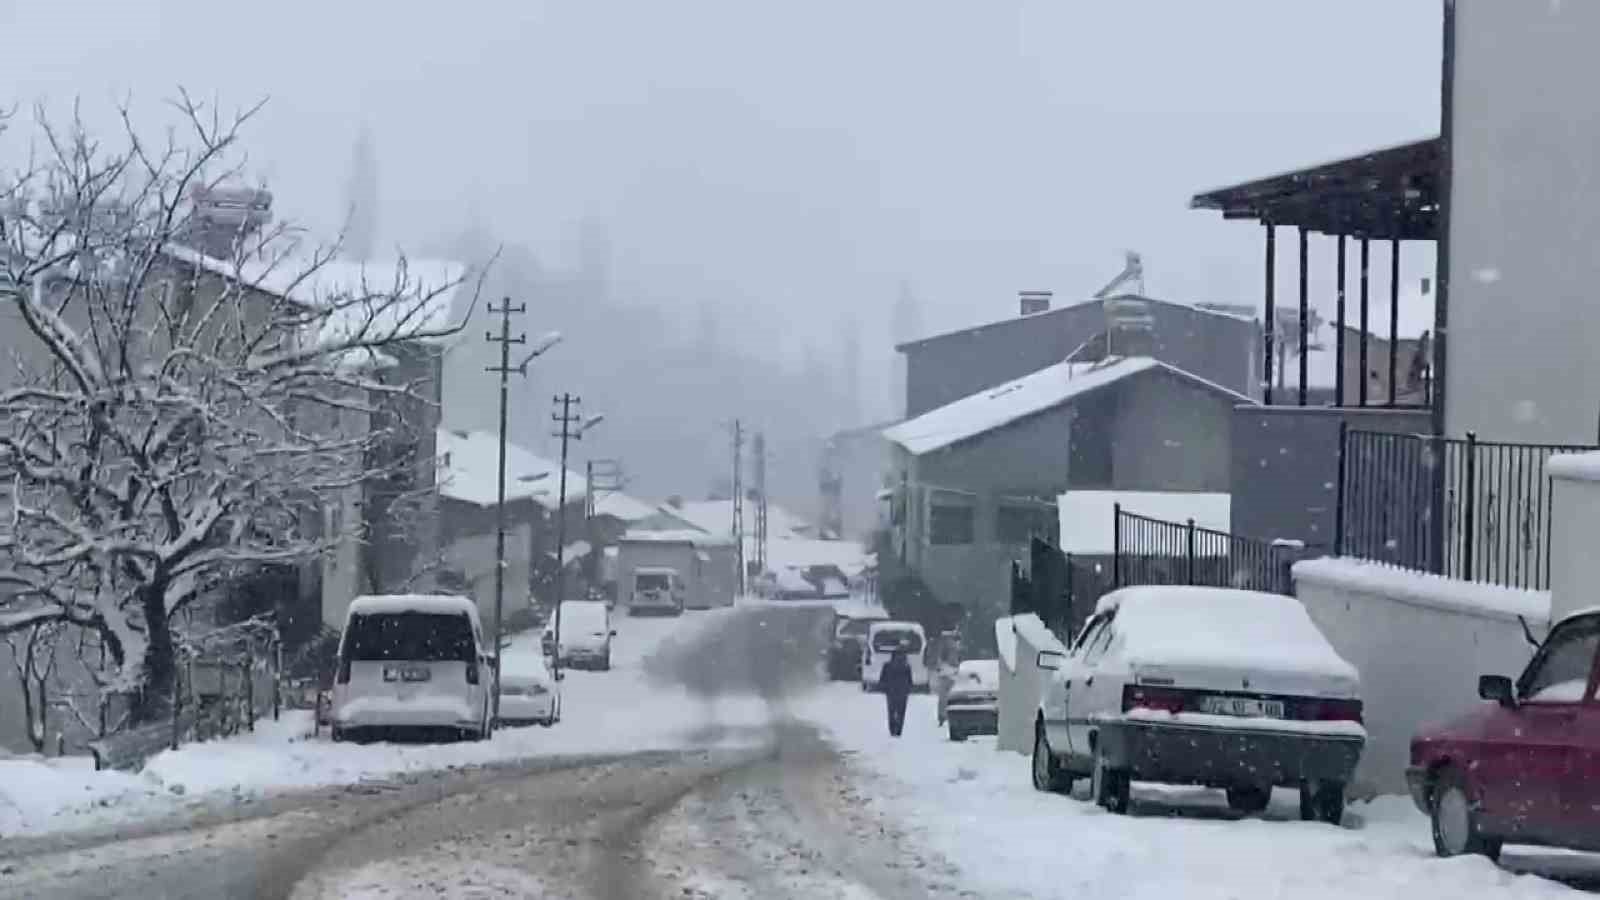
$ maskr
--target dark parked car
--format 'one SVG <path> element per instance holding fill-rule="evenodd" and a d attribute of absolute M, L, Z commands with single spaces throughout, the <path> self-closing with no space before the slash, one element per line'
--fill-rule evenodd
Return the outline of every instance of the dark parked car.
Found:
<path fill-rule="evenodd" d="M 875 619 L 838 616 L 835 622 L 835 631 L 827 652 L 827 670 L 829 679 L 836 681 L 856 681 L 860 680 L 863 642 L 870 626 Z"/>
<path fill-rule="evenodd" d="M 1408 779 L 1414 801 L 1431 818 L 1435 849 L 1442 857 L 1476 853 L 1496 859 L 1504 842 L 1539 844 L 1585 850 L 1600 850 L 1600 703 L 1596 702 L 1597 651 L 1600 647 L 1600 610 L 1572 614 L 1558 623 L 1516 681 L 1501 675 L 1481 676 L 1478 695 L 1489 702 L 1446 724 L 1425 728 L 1413 738 Z"/>

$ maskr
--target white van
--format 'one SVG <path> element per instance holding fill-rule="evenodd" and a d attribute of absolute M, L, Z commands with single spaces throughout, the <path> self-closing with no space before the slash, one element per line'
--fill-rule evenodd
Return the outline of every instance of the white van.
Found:
<path fill-rule="evenodd" d="M 563 601 L 559 610 L 559 638 L 557 648 L 561 665 L 609 670 L 611 665 L 611 643 L 617 632 L 612 629 L 606 604 L 602 601 Z"/>
<path fill-rule="evenodd" d="M 919 623 L 900 621 L 878 621 L 869 625 L 862 651 L 861 684 L 864 691 L 875 691 L 879 689 L 879 678 L 882 669 L 896 648 L 905 650 L 911 671 L 914 690 L 925 691 L 929 684 L 929 674 L 924 655 L 926 644 L 924 629 Z"/>
<path fill-rule="evenodd" d="M 340 643 L 332 704 L 331 731 L 334 741 L 362 737 L 393 729 L 438 729 L 463 738 L 484 739 L 491 733 L 491 693 L 492 669 L 475 603 L 466 597 L 446 595 L 386 595 L 358 597 L 351 603 Z"/>
<path fill-rule="evenodd" d="M 662 612 L 678 616 L 684 611 L 686 590 L 685 582 L 676 569 L 670 567 L 650 566 L 641 566 L 634 569 L 632 579 L 632 588 L 629 600 L 629 615 L 635 615 L 648 610 Z"/>

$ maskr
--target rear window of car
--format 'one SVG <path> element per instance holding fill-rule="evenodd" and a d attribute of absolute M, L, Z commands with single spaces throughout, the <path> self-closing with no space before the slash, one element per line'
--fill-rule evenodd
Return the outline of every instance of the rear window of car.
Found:
<path fill-rule="evenodd" d="M 841 637 L 863 637 L 869 632 L 871 622 L 863 620 L 845 620 L 838 627 L 836 634 Z"/>
<path fill-rule="evenodd" d="M 886 630 L 877 633 L 873 640 L 873 650 L 878 651 L 890 651 L 899 647 L 910 653 L 916 653 L 922 651 L 922 639 L 915 631 Z"/>
<path fill-rule="evenodd" d="M 468 615 L 415 612 L 386 613 L 360 614 L 352 616 L 345 639 L 345 656 L 352 661 L 450 661 L 475 662 L 476 644 Z"/>
<path fill-rule="evenodd" d="M 636 574 L 635 579 L 636 590 L 664 590 L 669 589 L 669 575 L 657 573 Z"/>

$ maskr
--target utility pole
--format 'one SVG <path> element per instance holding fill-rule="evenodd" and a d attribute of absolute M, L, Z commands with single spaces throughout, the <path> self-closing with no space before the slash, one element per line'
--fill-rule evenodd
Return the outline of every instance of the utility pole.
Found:
<path fill-rule="evenodd" d="M 746 573 L 743 540 L 743 509 L 742 454 L 744 437 L 741 420 L 735 419 L 732 426 L 733 431 L 732 526 L 732 534 L 735 548 L 736 574 L 736 596 L 743 596 L 746 591 Z"/>
<path fill-rule="evenodd" d="M 514 367 L 510 362 L 511 346 L 527 344 L 525 332 L 513 337 L 510 330 L 510 316 L 526 313 L 526 303 L 512 305 L 509 297 L 504 297 L 498 309 L 491 303 L 487 308 L 488 314 L 501 316 L 500 334 L 485 331 L 486 341 L 500 345 L 500 365 L 486 367 L 486 371 L 499 375 L 499 409 L 496 524 L 495 588 L 493 626 L 493 665 L 494 685 L 492 699 L 493 718 L 498 719 L 503 623 L 506 521 L 505 516 L 506 456 L 508 421 L 508 384 L 511 373 L 525 376 L 530 362 L 561 341 L 560 333 L 551 332 L 539 339 L 527 355 Z"/>
<path fill-rule="evenodd" d="M 493 633 L 493 666 L 494 682 L 492 706 L 494 719 L 498 720 L 501 663 L 505 566 L 506 517 L 505 513 L 506 455 L 508 420 L 508 380 L 513 370 L 510 363 L 510 351 L 513 344 L 525 344 L 527 339 L 525 333 L 512 337 L 510 329 L 510 317 L 514 314 L 520 315 L 526 312 L 526 303 L 513 306 L 506 296 L 497 310 L 491 303 L 487 311 L 502 318 L 499 336 L 486 331 L 486 340 L 500 345 L 500 362 L 498 366 L 487 367 L 487 371 L 499 374 L 499 408 L 496 525 L 496 549 Z"/>
<path fill-rule="evenodd" d="M 763 432 L 757 432 L 753 440 L 754 472 L 757 508 L 756 513 L 756 543 L 755 547 L 756 567 L 758 573 L 765 573 L 767 569 L 768 551 L 768 505 L 766 481 L 766 446 Z"/>
<path fill-rule="evenodd" d="M 553 402 L 559 411 L 552 414 L 552 418 L 560 427 L 552 436 L 560 438 L 561 442 L 558 501 L 556 511 L 557 531 L 554 628 L 556 650 L 553 668 L 558 673 L 560 668 L 561 622 L 560 610 L 564 597 L 564 581 L 566 522 L 565 510 L 569 449 L 570 441 L 581 440 L 584 432 L 601 421 L 604 416 L 595 416 L 583 421 L 575 412 L 582 399 L 568 392 L 553 397 Z"/>

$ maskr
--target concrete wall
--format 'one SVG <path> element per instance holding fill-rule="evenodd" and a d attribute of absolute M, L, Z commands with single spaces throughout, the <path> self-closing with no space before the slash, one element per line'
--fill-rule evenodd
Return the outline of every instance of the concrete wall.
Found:
<path fill-rule="evenodd" d="M 1485 440 L 1593 443 L 1600 411 L 1600 322 L 1593 309 L 1600 269 L 1600 163 L 1600 107 L 1594 100 L 1594 85 L 1600 78 L 1600 3 L 1457 3 L 1454 79 L 1445 423 L 1452 436 L 1474 429 Z"/>
<path fill-rule="evenodd" d="M 1022 376 L 1058 362 L 1106 328 L 1100 302 L 1089 302 L 935 337 L 903 348 L 907 362 L 906 415 L 913 416 L 973 393 Z M 1152 356 L 1250 397 L 1259 397 L 1259 326 L 1254 322 L 1200 310 L 1181 304 L 1150 301 L 1149 310 L 1155 321 Z"/>
<path fill-rule="evenodd" d="M 1600 470 L 1571 471 L 1559 469 L 1551 477 L 1550 569 L 1551 617 L 1555 620 L 1570 612 L 1593 606 L 1600 601 L 1594 586 L 1600 583 L 1600 554 L 1595 553 L 1595 536 L 1600 534 Z"/>
<path fill-rule="evenodd" d="M 1539 638 L 1546 632 L 1548 594 L 1497 588 L 1369 564 L 1323 559 L 1295 565 L 1296 595 L 1337 651 L 1360 671 L 1368 738 L 1353 788 L 1356 793 L 1404 793 L 1410 740 L 1423 724 L 1448 720 L 1480 703 L 1475 690 L 1479 674 L 1518 675 L 1532 655 L 1514 611 L 1522 611 Z"/>
<path fill-rule="evenodd" d="M 1280 538 L 1302 540 L 1309 546 L 1333 547 L 1337 496 L 1339 421 L 1347 421 L 1350 428 L 1403 433 L 1425 433 L 1431 428 L 1427 411 L 1240 406 L 1232 411 L 1229 489 L 1232 493 L 1231 530 L 1237 534 L 1269 540 Z"/>
<path fill-rule="evenodd" d="M 1131 379 L 1117 387 L 1118 404 L 1112 448 L 1114 488 L 1125 490 L 1173 490 L 1225 492 L 1229 490 L 1231 433 L 1228 424 L 1236 400 L 1165 373 Z"/>
<path fill-rule="evenodd" d="M 1044 626 L 1036 615 L 998 618 L 994 623 L 996 642 L 1000 649 L 1000 678 L 997 749 L 1030 755 L 1033 747 L 1035 715 L 1050 673 L 1037 667 L 1037 657 L 1040 650 L 1065 651 L 1065 647 Z"/>

